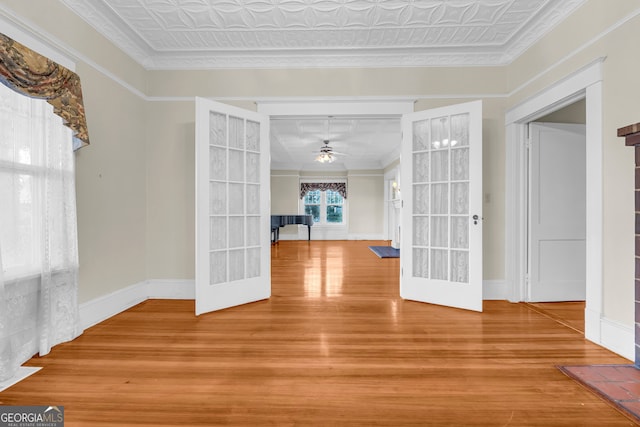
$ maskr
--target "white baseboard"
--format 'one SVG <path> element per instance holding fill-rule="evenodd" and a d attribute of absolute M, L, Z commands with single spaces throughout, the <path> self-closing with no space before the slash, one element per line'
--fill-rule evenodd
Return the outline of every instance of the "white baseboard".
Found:
<path fill-rule="evenodd" d="M 195 280 L 175 280 L 157 279 L 147 280 L 147 293 L 148 299 L 187 299 L 191 300 L 195 299 Z"/>
<path fill-rule="evenodd" d="M 598 344 L 632 361 L 635 359 L 635 343 L 634 328 L 606 318 L 602 318 L 600 323 L 601 325 L 601 340 Z"/>
<path fill-rule="evenodd" d="M 194 280 L 148 280 L 137 283 L 116 291 L 81 304 L 79 305 L 80 321 L 83 329 L 87 329 L 148 299 L 194 299 L 195 295 Z"/>
<path fill-rule="evenodd" d="M 87 329 L 111 317 L 148 299 L 147 292 L 147 281 L 138 283 L 97 298 L 84 303 L 80 304 L 79 308 L 80 320 L 82 328 Z"/>
<path fill-rule="evenodd" d="M 507 284 L 505 280 L 483 280 L 483 300 L 508 300 L 508 288 Z"/>
<path fill-rule="evenodd" d="M 8 379 L 4 381 L 0 381 L 0 392 L 1 392 L 16 384 L 26 378 L 35 373 L 41 369 L 41 367 L 29 367 L 21 366 L 13 377 Z M 15 425 L 22 425 L 20 422 Z M 9 425 L 14 425 L 10 423 Z M 30 424 L 25 425 L 31 425 Z"/>
<path fill-rule="evenodd" d="M 332 232 L 320 231 L 314 235 L 313 229 L 312 228 L 311 240 L 371 240 L 386 240 L 382 234 L 350 234 L 346 235 L 341 232 Z M 308 240 L 307 230 L 298 234 L 280 234 L 279 240 Z"/>
<path fill-rule="evenodd" d="M 386 240 L 383 234 L 349 234 L 348 236 L 348 240 L 372 240 L 377 241 Z"/>

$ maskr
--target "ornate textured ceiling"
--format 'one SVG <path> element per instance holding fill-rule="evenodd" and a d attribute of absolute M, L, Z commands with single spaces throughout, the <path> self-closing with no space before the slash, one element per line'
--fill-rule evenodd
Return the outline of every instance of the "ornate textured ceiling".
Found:
<path fill-rule="evenodd" d="M 582 4 L 584 0 L 60 0 L 67 6 L 148 69 L 326 67 L 363 67 L 501 65 L 509 63 Z"/>

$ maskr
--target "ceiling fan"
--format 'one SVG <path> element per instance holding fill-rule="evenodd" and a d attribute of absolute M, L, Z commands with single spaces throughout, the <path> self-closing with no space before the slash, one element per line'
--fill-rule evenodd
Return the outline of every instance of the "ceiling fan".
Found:
<path fill-rule="evenodd" d="M 323 145 L 320 149 L 316 158 L 315 157 L 315 161 L 322 163 L 331 163 L 335 161 L 336 155 L 344 155 L 343 153 L 335 152 L 331 146 L 329 146 L 330 141 L 328 137 L 330 128 L 330 121 L 332 117 L 329 115 L 327 122 L 327 137 L 323 141 Z"/>

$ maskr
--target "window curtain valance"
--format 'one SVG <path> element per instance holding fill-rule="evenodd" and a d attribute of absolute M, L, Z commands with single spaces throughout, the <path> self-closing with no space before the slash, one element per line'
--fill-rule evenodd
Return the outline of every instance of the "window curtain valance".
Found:
<path fill-rule="evenodd" d="M 304 197 L 308 192 L 316 190 L 324 191 L 329 190 L 337 192 L 346 199 L 347 195 L 346 183 L 329 182 L 327 183 L 300 183 L 300 199 L 304 198 Z"/>
<path fill-rule="evenodd" d="M 68 69 L 35 52 L 27 47 L 0 33 L 0 82 L 17 92 L 28 97 L 46 100 L 54 109 L 54 113 L 63 119 L 64 124 L 72 130 L 74 138 L 73 145 L 74 150 L 89 144 L 89 139 L 83 102 L 81 85 L 79 76 Z"/>

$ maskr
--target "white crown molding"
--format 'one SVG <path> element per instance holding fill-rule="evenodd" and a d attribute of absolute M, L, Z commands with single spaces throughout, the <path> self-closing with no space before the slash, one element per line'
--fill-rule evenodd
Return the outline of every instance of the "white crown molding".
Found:
<path fill-rule="evenodd" d="M 418 4 L 412 3 L 393 5 L 367 5 L 366 10 L 357 10 L 341 2 L 329 1 L 321 6 L 314 3 L 306 3 L 304 16 L 283 3 L 275 2 L 257 7 L 251 4 L 238 5 L 237 17 L 229 18 L 229 14 L 215 13 L 201 5 L 155 5 L 153 10 L 147 11 L 138 4 L 119 9 L 117 3 L 112 6 L 103 1 L 60 0 L 68 7 L 148 70 L 177 70 L 247 68 L 295 68 L 408 67 L 429 66 L 433 67 L 502 66 L 511 62 L 587 0 L 548 1 L 526 4 L 528 10 L 507 10 L 506 4 L 483 2 L 455 5 L 437 2 Z M 131 27 L 143 21 L 145 26 L 138 30 Z M 494 23 L 499 25 L 495 31 L 487 31 Z M 192 32 L 194 25 L 200 26 L 198 32 Z"/>

